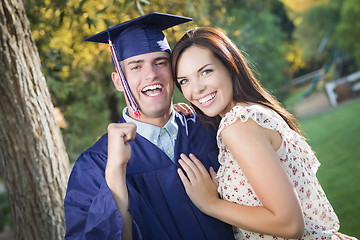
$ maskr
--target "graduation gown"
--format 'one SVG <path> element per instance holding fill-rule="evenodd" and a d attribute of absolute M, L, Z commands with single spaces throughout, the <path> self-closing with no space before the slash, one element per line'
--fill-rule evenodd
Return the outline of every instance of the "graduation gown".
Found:
<path fill-rule="evenodd" d="M 129 195 L 129 210 L 132 216 L 133 230 L 133 239 L 155 239 L 164 240 L 168 239 L 203 240 L 233 239 L 233 234 L 231 226 L 204 214 L 197 209 L 188 197 L 176 170 L 181 166 L 171 161 L 163 151 L 137 133 L 135 140 L 131 144 L 132 154 L 127 166 L 127 184 Z M 70 176 L 64 204 L 66 221 L 66 239 L 121 239 L 122 226 L 122 218 L 111 192 L 105 180 L 105 169 L 107 158 L 107 133 L 91 147 L 80 155 L 74 166 Z M 192 116 L 186 116 L 176 113 L 176 120 L 179 127 L 178 134 L 175 144 L 174 159 L 179 159 L 180 153 L 194 153 L 203 163 L 207 169 L 212 165 L 216 170 L 219 165 L 217 158 L 218 153 L 215 136 L 211 134 Z M 123 118 L 118 122 L 125 122 Z"/>

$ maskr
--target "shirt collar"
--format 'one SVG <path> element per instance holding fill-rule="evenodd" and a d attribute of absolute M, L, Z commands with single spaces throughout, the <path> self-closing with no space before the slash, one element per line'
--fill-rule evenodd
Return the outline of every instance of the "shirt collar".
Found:
<path fill-rule="evenodd" d="M 148 140 L 153 143 L 156 143 L 157 140 L 160 132 L 162 128 L 165 128 L 173 139 L 176 139 L 178 131 L 178 126 L 175 119 L 175 114 L 173 110 L 170 117 L 170 118 L 166 124 L 162 127 L 160 127 L 145 123 L 138 121 L 128 116 L 128 109 L 126 106 L 123 110 L 123 114 L 122 115 L 125 121 L 128 122 L 132 122 L 136 124 L 137 126 L 137 133 L 139 134 Z"/>

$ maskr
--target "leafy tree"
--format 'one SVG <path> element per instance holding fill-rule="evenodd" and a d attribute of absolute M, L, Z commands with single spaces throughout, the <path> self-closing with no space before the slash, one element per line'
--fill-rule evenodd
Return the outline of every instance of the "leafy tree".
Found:
<path fill-rule="evenodd" d="M 328 43 L 333 44 L 335 43 L 331 43 L 334 28 L 339 18 L 339 10 L 341 7 L 342 1 L 334 0 L 329 3 L 318 4 L 312 6 L 305 12 L 303 16 L 303 20 L 297 27 L 295 33 L 295 37 L 301 47 L 302 47 L 304 59 L 308 61 L 314 59 L 324 63 L 328 58 L 327 51 L 323 51 L 322 46 L 322 41 L 327 43 L 327 48 L 330 47 Z"/>
<path fill-rule="evenodd" d="M 331 1 L 323 1 L 310 7 L 307 11 L 303 13 L 301 22 L 297 27 L 295 33 L 295 37 L 302 50 L 304 60 L 308 62 L 307 67 L 308 71 L 316 70 L 326 63 L 331 64 L 331 78 L 335 79 L 345 74 L 348 74 L 356 70 L 356 66 L 352 63 L 354 58 L 359 66 L 359 50 L 358 38 L 360 34 L 358 26 L 360 21 L 359 12 L 360 10 L 358 2 L 349 0 L 345 1 L 339 0 L 333 0 Z"/>
<path fill-rule="evenodd" d="M 248 60 L 252 63 L 258 78 L 266 88 L 270 89 L 280 98 L 284 96 L 286 90 L 283 86 L 289 85 L 288 74 L 290 67 L 286 57 L 286 53 L 288 46 L 288 42 L 292 35 L 292 23 L 286 15 L 283 5 L 278 0 L 272 1 L 228 1 L 227 11 L 226 15 L 229 16 L 224 23 L 218 23 L 227 33 L 230 37 L 245 54 Z"/>
<path fill-rule="evenodd" d="M 356 62 L 358 67 L 360 66 L 360 46 L 359 42 L 360 36 L 360 5 L 358 1 L 354 0 L 344 0 L 342 6 L 340 13 L 340 19 L 338 23 L 335 28 L 335 37 L 334 35 L 335 40 L 341 48 L 345 50 L 348 54 L 354 58 Z"/>

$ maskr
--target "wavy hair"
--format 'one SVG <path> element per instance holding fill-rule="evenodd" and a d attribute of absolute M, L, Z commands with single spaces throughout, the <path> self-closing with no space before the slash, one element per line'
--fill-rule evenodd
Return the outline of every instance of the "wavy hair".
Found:
<path fill-rule="evenodd" d="M 217 29 L 209 27 L 198 27 L 187 32 L 174 47 L 171 58 L 172 63 L 173 77 L 176 85 L 181 91 L 181 87 L 177 81 L 177 71 L 178 61 L 182 53 L 188 48 L 194 45 L 205 47 L 211 50 L 216 57 L 221 61 L 230 73 L 232 77 L 233 93 L 233 100 L 236 102 L 250 102 L 260 104 L 269 107 L 275 111 L 285 120 L 289 127 L 300 134 L 300 132 L 297 126 L 297 122 L 293 115 L 288 112 L 280 103 L 277 99 L 264 88 L 261 85 L 254 76 L 245 58 L 237 47 L 227 36 Z M 221 116 L 211 117 L 207 116 L 198 108 L 192 104 L 200 120 L 206 125 L 217 129 L 221 120 Z"/>

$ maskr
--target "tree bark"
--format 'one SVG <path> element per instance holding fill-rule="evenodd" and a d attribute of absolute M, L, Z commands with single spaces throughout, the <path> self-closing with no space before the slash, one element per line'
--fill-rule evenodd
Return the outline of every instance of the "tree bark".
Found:
<path fill-rule="evenodd" d="M 69 162 L 60 130 L 56 122 L 53 112 L 53 107 L 50 96 L 41 67 L 39 55 L 29 27 L 29 23 L 21 0 L 2 0 L 0 7 L 0 136 L 0 165 L 8 196 L 15 235 L 15 239 L 42 239 L 64 239 L 65 227 L 63 203 L 69 171 Z"/>

